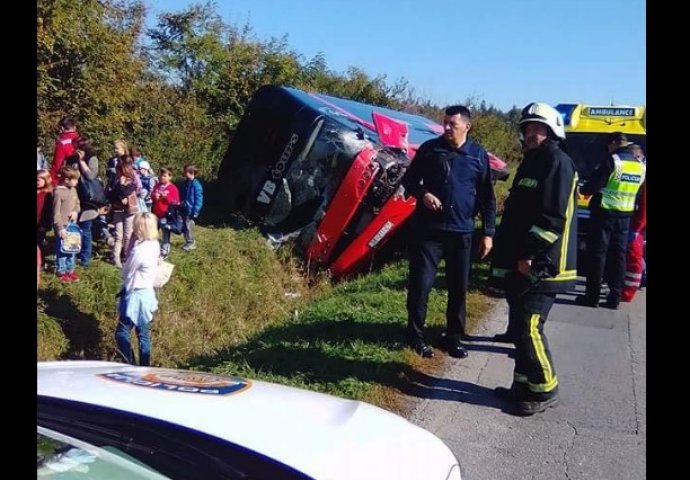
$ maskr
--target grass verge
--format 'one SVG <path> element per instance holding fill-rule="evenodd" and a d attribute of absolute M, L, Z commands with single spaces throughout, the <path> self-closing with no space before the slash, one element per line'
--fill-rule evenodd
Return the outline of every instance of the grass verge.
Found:
<path fill-rule="evenodd" d="M 321 280 L 308 285 L 293 259 L 266 248 L 264 239 L 253 230 L 238 231 L 198 227 L 196 231 L 198 249 L 188 253 L 181 251 L 182 238 L 175 237 L 170 260 L 176 267 L 170 282 L 159 293 L 160 308 L 152 325 L 153 360 L 156 365 L 196 369 L 266 380 L 365 401 L 402 413 L 406 410 L 405 394 L 415 394 L 414 386 L 420 379 L 438 372 L 442 364 L 441 358 L 423 361 L 404 345 L 407 261 L 401 260 L 364 276 L 334 285 Z M 114 332 L 116 324 L 115 295 L 119 287 L 119 270 L 97 258 L 88 269 L 80 270 L 80 283 L 60 284 L 52 275 L 45 275 L 39 295 L 39 324 L 38 359 L 70 358 L 115 359 Z M 436 343 L 445 324 L 446 293 L 443 265 L 429 300 L 427 323 L 431 344 Z M 469 330 L 488 309 L 492 301 L 478 292 L 487 274 L 487 264 L 481 263 L 476 266 L 468 299 Z"/>

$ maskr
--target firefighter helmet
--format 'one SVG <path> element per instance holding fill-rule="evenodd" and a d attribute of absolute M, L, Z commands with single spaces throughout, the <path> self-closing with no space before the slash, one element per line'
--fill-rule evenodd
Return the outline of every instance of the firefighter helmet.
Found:
<path fill-rule="evenodd" d="M 519 122 L 522 132 L 522 126 L 529 122 L 537 122 L 545 124 L 553 135 L 559 139 L 564 141 L 565 137 L 564 124 L 563 119 L 558 111 L 552 107 L 544 103 L 537 102 L 533 102 L 524 107 L 521 113 L 520 122 Z"/>

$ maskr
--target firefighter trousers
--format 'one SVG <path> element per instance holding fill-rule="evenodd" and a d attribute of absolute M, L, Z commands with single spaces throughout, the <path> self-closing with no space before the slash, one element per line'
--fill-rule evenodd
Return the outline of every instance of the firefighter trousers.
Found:
<path fill-rule="evenodd" d="M 513 380 L 515 384 L 526 384 L 530 392 L 546 399 L 556 394 L 558 382 L 547 338 L 544 332 L 544 326 L 556 297 L 556 293 L 542 293 L 531 291 L 522 293 L 507 287 L 506 296 L 509 307 L 509 323 L 517 334 L 515 341 L 515 364 Z"/>

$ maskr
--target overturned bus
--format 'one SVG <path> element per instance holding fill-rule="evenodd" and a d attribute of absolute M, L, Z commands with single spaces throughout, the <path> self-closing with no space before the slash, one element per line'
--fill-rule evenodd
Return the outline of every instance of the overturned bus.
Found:
<path fill-rule="evenodd" d="M 258 226 L 274 245 L 290 240 L 300 255 L 317 268 L 328 268 L 335 278 L 360 271 L 393 235 L 414 211 L 416 200 L 405 194 L 401 181 L 420 144 L 443 133 L 443 126 L 423 117 L 330 96 L 279 86 L 264 86 L 257 91 L 248 105 L 217 174 L 224 191 L 225 209 L 230 212 L 239 212 Z M 491 154 L 494 178 L 504 179 L 508 176 L 505 163 Z"/>

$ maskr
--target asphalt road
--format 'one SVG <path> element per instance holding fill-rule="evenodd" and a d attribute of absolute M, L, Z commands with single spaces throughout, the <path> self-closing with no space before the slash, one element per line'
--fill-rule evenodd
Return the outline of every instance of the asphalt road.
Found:
<path fill-rule="evenodd" d="M 419 400 L 412 413 L 411 421 L 431 431 L 444 440 L 460 460 L 464 479 L 474 480 L 531 479 L 581 479 L 630 480 L 646 478 L 646 300 L 644 291 L 640 291 L 632 304 L 622 304 L 619 311 L 581 307 L 573 304 L 574 295 L 560 295 L 545 326 L 559 380 L 560 405 L 532 417 L 518 417 L 505 412 L 505 405 L 494 397 L 493 389 L 498 386 L 510 387 L 514 360 L 508 357 L 513 345 L 492 343 L 490 337 L 505 330 L 507 319 L 507 304 L 502 299 L 477 332 L 471 332 L 477 340 L 468 343 L 470 357 L 461 360 L 447 357 L 445 373 L 438 378 L 430 378 L 425 387 L 429 398 Z"/>

